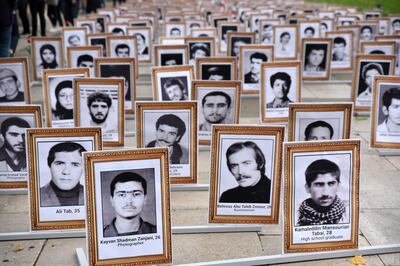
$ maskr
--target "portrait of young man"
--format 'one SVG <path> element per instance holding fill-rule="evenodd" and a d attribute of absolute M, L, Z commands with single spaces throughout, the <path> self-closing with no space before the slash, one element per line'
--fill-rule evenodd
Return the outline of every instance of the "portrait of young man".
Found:
<path fill-rule="evenodd" d="M 148 185 L 146 179 L 138 173 L 132 172 L 123 172 L 116 175 L 112 180 L 110 184 L 110 200 L 112 209 L 115 216 L 109 224 L 104 227 L 103 232 L 103 237 L 111 237 L 135 235 L 157 233 L 157 229 L 156 226 L 145 220 L 142 217 L 146 205 Z"/>
<path fill-rule="evenodd" d="M 127 44 L 123 43 L 121 43 L 116 45 L 114 50 L 115 52 L 116 57 L 121 58 L 126 58 L 130 56 L 130 48 Z"/>
<path fill-rule="evenodd" d="M 1 123 L 0 128 L 1 135 L 0 138 L 3 144 L 0 149 L 0 172 L 21 172 L 27 170 L 26 156 L 25 133 L 26 129 L 32 126 L 25 120 L 16 116 L 12 116 L 7 118 Z"/>
<path fill-rule="evenodd" d="M 188 77 L 172 77 L 168 78 L 161 78 L 162 94 L 162 101 L 183 101 L 188 100 L 187 78 Z"/>
<path fill-rule="evenodd" d="M 221 33 L 220 48 L 220 52 L 226 52 L 227 50 L 227 33 L 230 32 L 237 32 L 239 26 L 237 25 L 221 25 Z"/>
<path fill-rule="evenodd" d="M 198 42 L 196 43 L 190 43 L 189 46 L 190 54 L 190 58 L 189 63 L 193 65 L 195 64 L 195 62 L 196 58 L 209 57 L 210 57 L 210 53 L 211 43 L 207 42 Z"/>
<path fill-rule="evenodd" d="M 350 60 L 349 54 L 348 51 L 348 45 L 346 39 L 340 36 L 338 36 L 333 39 L 333 45 L 332 62 L 346 62 Z"/>
<path fill-rule="evenodd" d="M 76 64 L 77 67 L 85 68 L 89 68 L 91 78 L 95 76 L 94 71 L 94 58 L 92 55 L 88 54 L 83 54 L 78 56 Z"/>
<path fill-rule="evenodd" d="M 276 55 L 276 56 L 284 57 L 288 57 L 293 54 L 292 53 L 293 46 L 292 35 L 288 31 L 284 31 L 279 34 L 277 39 L 275 39 Z"/>
<path fill-rule="evenodd" d="M 240 49 L 238 48 L 242 45 L 250 44 L 252 43 L 252 39 L 251 37 L 247 37 L 239 36 L 241 37 L 232 36 L 231 39 L 231 51 L 229 51 L 229 56 L 231 56 L 238 57 L 239 55 Z"/>
<path fill-rule="evenodd" d="M 377 126 L 377 133 L 393 133 L 400 134 L 400 87 L 396 86 L 388 89 L 384 92 L 381 99 L 382 99 L 380 107 L 381 107 L 381 111 L 384 116 L 384 121 Z"/>
<path fill-rule="evenodd" d="M 333 128 L 330 124 L 325 121 L 319 120 L 317 120 L 307 125 L 304 132 L 304 140 L 307 141 L 327 140 L 331 140 L 334 134 L 334 132 Z"/>
<path fill-rule="evenodd" d="M 317 225 L 330 224 L 349 223 L 349 209 L 348 202 L 341 199 L 338 195 L 338 191 L 341 185 L 341 171 L 338 165 L 333 161 L 326 159 L 320 159 L 314 161 L 310 164 L 307 167 L 304 174 L 305 178 L 305 183 L 304 187 L 307 194 L 311 196 L 302 202 L 298 210 L 298 218 L 296 222 L 296 226 L 302 226 Z"/>
<path fill-rule="evenodd" d="M 146 144 L 146 147 L 168 147 L 169 151 L 169 158 L 170 164 L 189 164 L 189 152 L 188 147 L 185 147 L 179 143 L 181 142 L 183 136 L 188 135 L 187 128 L 185 122 L 179 116 L 172 114 L 164 114 L 157 119 L 155 126 L 155 139 Z"/>
<path fill-rule="evenodd" d="M 161 62 L 160 60 L 161 65 L 159 66 L 167 66 L 182 65 L 184 56 L 183 53 L 162 53 L 160 56 Z"/>
<path fill-rule="evenodd" d="M 372 93 L 373 77 L 377 75 L 387 75 L 388 73 L 388 65 L 387 67 L 387 71 L 384 71 L 383 65 L 386 63 L 370 62 L 361 62 L 360 69 L 361 69 L 360 74 L 361 78 L 359 82 L 358 93 L 357 99 L 363 99 L 370 100 L 371 98 Z"/>
<path fill-rule="evenodd" d="M 13 69 L 5 67 L 4 68 L 0 66 L 0 103 L 22 102 L 23 103 L 25 101 L 24 96 L 24 89 L 23 84 L 24 81 L 19 79 L 17 74 Z"/>
<path fill-rule="evenodd" d="M 227 166 L 231 175 L 232 175 L 237 183 L 236 187 L 223 191 L 219 198 L 219 203 L 270 203 L 271 201 L 270 197 L 271 193 L 271 181 L 269 177 L 267 177 L 265 173 L 266 161 L 264 154 L 258 145 L 252 141 L 245 141 L 243 142 L 237 142 L 230 145 L 226 152 L 226 158 Z M 227 177 L 221 177 L 222 180 Z"/>
<path fill-rule="evenodd" d="M 268 57 L 265 53 L 257 52 L 251 52 L 251 54 L 249 58 L 250 64 L 250 70 L 244 74 L 244 83 L 247 84 L 258 84 L 260 83 L 261 75 L 261 64 L 268 61 Z"/>
<path fill-rule="evenodd" d="M 111 98 L 108 94 L 101 92 L 95 92 L 87 96 L 86 100 L 88 109 L 89 109 L 90 121 L 88 126 L 95 127 L 102 127 L 102 133 L 114 133 L 118 131 L 118 128 L 116 124 L 117 121 L 115 117 L 109 116 L 111 108 L 113 103 Z"/>
<path fill-rule="evenodd" d="M 234 123 L 230 117 L 233 102 L 231 96 L 227 93 L 223 91 L 211 91 L 204 96 L 201 100 L 201 111 L 203 115 L 204 120 L 200 122 L 199 127 L 199 131 L 206 131 L 211 132 L 211 128 L 213 124 L 227 124 Z"/>
<path fill-rule="evenodd" d="M 360 40 L 366 41 L 370 41 L 373 40 L 374 34 L 374 32 L 372 26 L 368 25 L 365 25 L 361 27 L 360 32 Z"/>
<path fill-rule="evenodd" d="M 100 77 L 111 78 L 124 78 L 125 80 L 124 87 L 125 109 L 130 109 L 132 108 L 131 97 L 131 82 L 135 77 L 130 76 L 132 72 L 131 68 L 131 64 L 129 63 L 123 64 L 125 63 L 117 63 L 113 64 L 101 63 L 100 66 Z"/>
<path fill-rule="evenodd" d="M 51 181 L 40 188 L 40 206 L 43 207 L 68 206 L 75 206 L 84 205 L 84 189 L 80 182 L 83 172 L 82 152 L 87 151 L 81 144 L 74 142 L 67 142 L 61 142 L 51 147 L 47 157 L 47 165 L 50 169 L 51 177 Z"/>
<path fill-rule="evenodd" d="M 146 60 L 149 53 L 148 43 L 147 39 L 145 35 L 139 32 L 137 32 L 135 33 L 134 34 L 135 37 L 136 35 L 137 39 L 138 50 L 139 60 L 141 56 L 142 57 Z"/>
<path fill-rule="evenodd" d="M 270 76 L 269 83 L 270 87 L 273 91 L 274 97 L 272 101 L 267 103 L 266 106 L 267 109 L 276 108 L 288 108 L 289 104 L 289 103 L 293 102 L 288 96 L 291 86 L 292 82 L 292 78 L 291 77 L 288 73 L 284 72 L 277 72 Z"/>
<path fill-rule="evenodd" d="M 328 44 L 316 44 L 308 43 L 310 44 L 305 44 L 305 53 L 304 72 L 313 72 L 311 73 L 320 72 L 324 72 L 326 69 L 326 58 L 327 54 Z"/>
<path fill-rule="evenodd" d="M 232 65 L 230 64 L 201 64 L 201 79 L 204 80 L 216 80 L 214 81 L 223 80 L 231 80 L 231 73 Z"/>

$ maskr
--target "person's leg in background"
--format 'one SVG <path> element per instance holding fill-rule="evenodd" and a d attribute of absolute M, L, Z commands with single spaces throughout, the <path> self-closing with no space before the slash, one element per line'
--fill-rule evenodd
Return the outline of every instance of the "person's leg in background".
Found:
<path fill-rule="evenodd" d="M 18 26 L 18 22 L 16 13 L 14 13 L 13 20 L 12 31 L 11 35 L 10 52 L 10 56 L 14 56 L 18 43 L 20 36 Z"/>
<path fill-rule="evenodd" d="M 11 41 L 12 25 L 2 28 L 0 28 L 0 58 L 10 57 L 9 56 L 9 54 Z"/>
<path fill-rule="evenodd" d="M 32 30 L 31 35 L 33 36 L 37 36 L 37 15 L 38 11 L 37 2 L 34 0 L 29 0 L 29 6 L 31 13 L 31 18 Z"/>
<path fill-rule="evenodd" d="M 21 34 L 28 34 L 30 33 L 30 29 L 28 17 L 27 16 L 28 0 L 17 0 L 19 17 L 20 17 L 22 23 L 23 29 L 23 33 Z"/>
<path fill-rule="evenodd" d="M 61 11 L 62 9 L 61 5 L 62 1 L 60 0 L 56 1 L 58 2 L 56 8 L 56 13 L 55 11 L 56 17 L 60 27 L 63 27 L 64 25 L 61 15 Z"/>
<path fill-rule="evenodd" d="M 37 0 L 38 9 L 38 13 L 40 20 L 41 36 L 46 36 L 46 28 L 45 11 L 45 1 L 43 0 Z"/>
<path fill-rule="evenodd" d="M 57 17 L 56 12 L 57 6 L 53 5 L 53 3 L 48 3 L 47 10 L 47 15 L 49 19 L 50 20 L 53 27 L 54 29 L 57 25 Z"/>

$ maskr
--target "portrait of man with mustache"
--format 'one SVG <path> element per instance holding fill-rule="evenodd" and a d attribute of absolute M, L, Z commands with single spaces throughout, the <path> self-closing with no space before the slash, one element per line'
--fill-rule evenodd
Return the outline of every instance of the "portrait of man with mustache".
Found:
<path fill-rule="evenodd" d="M 170 164 L 189 164 L 189 153 L 188 149 L 180 144 L 179 143 L 186 131 L 186 127 L 185 123 L 182 119 L 175 115 L 171 114 L 165 114 L 158 118 L 156 125 L 156 139 L 148 143 L 145 147 L 168 147 L 169 151 L 169 160 Z"/>
<path fill-rule="evenodd" d="M 228 169 L 235 179 L 238 185 L 238 186 L 227 190 L 223 192 L 219 199 L 219 202 L 224 203 L 270 203 L 271 187 L 271 181 L 265 174 L 265 167 L 266 161 L 263 153 L 256 143 L 249 141 L 237 142 L 232 144 L 226 151 L 226 158 Z"/>
<path fill-rule="evenodd" d="M 102 133 L 109 132 L 114 132 L 116 128 L 110 125 L 113 123 L 107 122 L 107 120 L 112 104 L 112 99 L 106 94 L 100 92 L 96 92 L 89 95 L 87 99 L 87 105 L 89 109 L 90 119 L 91 117 L 90 126 L 96 126 L 102 128 Z"/>
<path fill-rule="evenodd" d="M 230 96 L 226 93 L 222 91 L 212 91 L 204 96 L 201 103 L 202 111 L 204 117 L 204 121 L 199 125 L 199 131 L 211 131 L 212 124 L 224 124 L 233 123 L 233 121 L 225 121 L 227 120 L 231 120 L 233 119 L 228 119 L 231 108 L 231 103 L 232 101 Z"/>

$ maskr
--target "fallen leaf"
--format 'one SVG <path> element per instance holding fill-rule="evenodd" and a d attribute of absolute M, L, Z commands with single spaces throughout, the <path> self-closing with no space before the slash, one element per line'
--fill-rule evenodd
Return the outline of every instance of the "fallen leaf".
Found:
<path fill-rule="evenodd" d="M 356 256 L 352 258 L 351 257 L 350 262 L 354 265 L 367 265 L 367 260 L 361 256 Z"/>
<path fill-rule="evenodd" d="M 23 250 L 23 247 L 19 244 L 17 244 L 14 249 L 14 252 L 18 252 Z"/>

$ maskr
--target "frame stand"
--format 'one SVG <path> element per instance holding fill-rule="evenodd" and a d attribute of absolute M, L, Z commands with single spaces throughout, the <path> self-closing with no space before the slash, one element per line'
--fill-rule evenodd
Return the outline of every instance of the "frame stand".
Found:
<path fill-rule="evenodd" d="M 378 155 L 381 156 L 400 156 L 400 149 L 377 149 Z"/>
<path fill-rule="evenodd" d="M 207 233 L 218 233 L 241 232 L 260 232 L 263 226 L 259 225 L 239 225 L 233 224 L 215 225 L 211 225 L 191 226 L 175 226 L 171 228 L 172 234 L 184 234 Z M 0 233 L 0 241 L 30 240 L 39 239 L 71 238 L 86 238 L 86 231 L 82 230 L 75 230 L 73 231 L 48 231 L 20 232 Z"/>
<path fill-rule="evenodd" d="M 209 266 L 214 265 L 237 266 L 265 265 L 286 263 L 301 262 L 316 260 L 348 257 L 364 255 L 376 255 L 400 252 L 400 244 L 393 245 L 388 245 L 374 246 L 360 247 L 355 250 L 342 250 L 326 252 L 310 253 L 284 254 L 264 256 L 243 258 L 239 259 L 232 259 L 226 260 L 205 262 L 186 264 L 184 265 L 197 266 Z M 76 248 L 76 254 L 80 266 L 87 266 L 87 260 L 83 248 Z"/>

